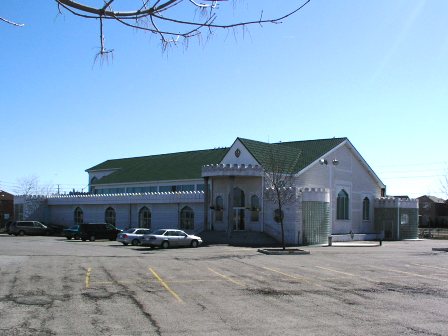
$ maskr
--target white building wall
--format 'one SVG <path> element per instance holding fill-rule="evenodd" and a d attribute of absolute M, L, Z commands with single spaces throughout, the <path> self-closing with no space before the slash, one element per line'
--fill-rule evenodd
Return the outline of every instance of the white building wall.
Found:
<path fill-rule="evenodd" d="M 211 196 L 213 206 L 216 202 L 216 198 L 220 195 L 223 199 L 223 204 L 224 210 L 222 222 L 215 222 L 215 215 L 214 211 L 211 211 L 210 222 L 211 220 L 215 231 L 226 231 L 229 215 L 229 210 L 233 212 L 233 209 L 229 209 L 229 196 L 231 192 L 231 184 L 230 177 L 214 177 L 213 180 Z M 237 187 L 244 191 L 245 199 L 245 207 L 250 209 L 251 203 L 251 197 L 254 195 L 258 196 L 261 208 L 263 204 L 262 188 L 261 177 L 234 177 L 233 187 Z M 262 215 L 260 211 L 259 222 L 251 222 L 251 210 L 245 210 L 245 228 L 249 231 L 262 231 Z"/>
<path fill-rule="evenodd" d="M 300 198 L 297 198 L 296 200 L 284 206 L 283 210 L 284 216 L 283 224 L 284 228 L 284 232 L 285 244 L 289 245 L 298 244 L 300 239 L 301 231 L 301 211 Z M 272 201 L 265 200 L 263 205 L 264 209 L 264 232 L 276 239 L 277 241 L 281 242 L 281 224 L 276 222 L 274 219 L 274 211 L 279 207 Z"/>
<path fill-rule="evenodd" d="M 381 187 L 370 173 L 366 167 L 348 145 L 343 145 L 330 152 L 323 159 L 327 159 L 327 164 L 320 164 L 318 160 L 297 177 L 297 187 L 322 187 L 331 189 L 331 216 L 333 224 L 332 234 L 343 234 L 352 231 L 356 233 L 370 233 L 374 231 L 373 211 L 374 199 L 381 196 Z M 343 189 L 349 194 L 349 220 L 336 220 L 336 205 L 337 195 Z M 370 201 L 370 219 L 364 222 L 362 218 L 363 201 L 364 197 L 368 197 Z M 338 162 L 337 166 L 332 163 L 335 158 Z"/>

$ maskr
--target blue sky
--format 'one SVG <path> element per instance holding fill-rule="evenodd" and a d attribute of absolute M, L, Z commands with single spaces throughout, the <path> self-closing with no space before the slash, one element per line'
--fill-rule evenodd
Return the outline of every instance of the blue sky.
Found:
<path fill-rule="evenodd" d="M 0 189 L 13 192 L 20 179 L 37 176 L 41 184 L 59 186 L 60 191 L 80 190 L 88 185 L 86 169 L 109 159 L 230 146 L 237 137 L 273 142 L 338 137 L 347 137 L 386 185 L 388 194 L 416 197 L 427 194 L 448 198 L 441 193 L 440 181 L 448 172 L 447 142 L 448 107 L 448 0 L 345 0 L 335 1 L 313 0 L 302 11 L 278 25 L 251 26 L 246 33 L 218 31 L 205 43 L 190 42 L 188 49 L 180 46 L 163 53 L 156 37 L 111 23 L 105 26 L 107 47 L 114 49 L 114 58 L 108 62 L 94 62 L 99 43 L 99 24 L 69 14 L 59 15 L 55 1 L 11 0 L 0 2 L 0 16 L 26 24 L 19 29 L 0 22 L 0 116 L 2 152 L 0 168 Z M 297 1 L 246 0 L 237 2 L 235 13 L 252 13 L 257 19 L 261 7 L 265 17 L 293 8 Z"/>

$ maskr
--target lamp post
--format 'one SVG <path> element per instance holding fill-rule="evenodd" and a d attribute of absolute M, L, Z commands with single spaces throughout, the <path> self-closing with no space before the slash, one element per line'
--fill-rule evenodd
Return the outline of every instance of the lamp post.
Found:
<path fill-rule="evenodd" d="M 340 162 L 336 159 L 332 159 L 330 167 L 329 165 L 329 179 L 330 199 L 330 204 L 329 219 L 331 227 L 331 231 L 333 228 L 333 196 L 334 172 L 334 167 L 338 165 L 339 163 Z M 328 160 L 326 159 L 320 159 L 319 162 L 322 165 L 328 166 L 329 164 Z"/>

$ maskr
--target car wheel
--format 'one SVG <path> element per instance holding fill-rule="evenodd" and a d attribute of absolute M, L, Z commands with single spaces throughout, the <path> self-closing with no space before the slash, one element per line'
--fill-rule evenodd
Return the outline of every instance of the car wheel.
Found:
<path fill-rule="evenodd" d="M 165 249 L 169 247 L 169 242 L 167 241 L 163 241 L 161 245 L 162 248 Z"/>
<path fill-rule="evenodd" d="M 140 245 L 140 241 L 137 239 L 133 239 L 135 240 L 132 240 L 131 244 L 134 246 Z"/>
<path fill-rule="evenodd" d="M 18 232 L 19 237 L 20 236 L 24 236 L 25 234 L 26 233 L 22 230 Z"/>
<path fill-rule="evenodd" d="M 82 238 L 82 241 L 86 241 L 86 238 Z"/>
<path fill-rule="evenodd" d="M 191 243 L 191 247 L 196 248 L 198 247 L 198 241 L 197 240 L 193 240 Z"/>
<path fill-rule="evenodd" d="M 70 236 L 66 236 L 67 241 L 68 240 L 71 240 L 71 237 Z"/>
<path fill-rule="evenodd" d="M 123 245 L 126 246 L 129 244 L 126 242 L 122 242 Z"/>
<path fill-rule="evenodd" d="M 95 236 L 94 235 L 90 236 L 90 240 L 89 238 L 90 241 L 95 241 Z"/>
<path fill-rule="evenodd" d="M 79 240 L 80 238 L 81 237 L 77 234 L 75 234 L 74 237 L 75 240 Z"/>

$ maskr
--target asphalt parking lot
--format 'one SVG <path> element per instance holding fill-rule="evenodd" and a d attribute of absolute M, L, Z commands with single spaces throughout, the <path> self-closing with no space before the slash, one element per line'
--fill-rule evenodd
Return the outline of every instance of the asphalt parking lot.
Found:
<path fill-rule="evenodd" d="M 245 248 L 222 245 L 162 250 L 127 246 L 108 241 L 82 242 L 56 237 L 19 237 L 0 235 L 0 335 L 361 335 L 448 335 L 448 253 L 435 251 L 431 248 L 448 247 L 448 241 L 423 240 L 419 241 L 384 242 L 382 246 L 350 247 L 309 247 L 310 255 L 267 255 L 257 252 L 257 248 Z"/>

